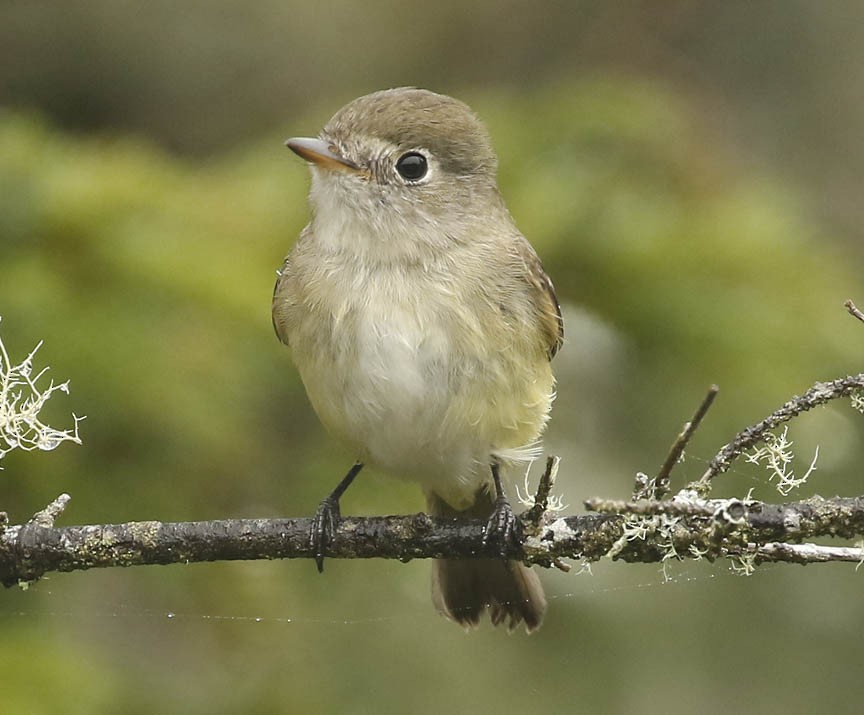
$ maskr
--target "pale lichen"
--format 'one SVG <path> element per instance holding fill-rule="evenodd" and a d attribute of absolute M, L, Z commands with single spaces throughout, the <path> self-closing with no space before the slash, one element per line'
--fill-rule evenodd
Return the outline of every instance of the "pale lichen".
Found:
<path fill-rule="evenodd" d="M 71 429 L 59 430 L 45 423 L 40 419 L 39 414 L 47 402 L 56 392 L 69 393 L 69 381 L 57 384 L 52 380 L 46 386 L 38 384 L 49 368 L 45 367 L 34 374 L 33 362 L 36 354 L 42 344 L 41 340 L 23 361 L 13 365 L 3 341 L 0 337 L 0 460 L 13 449 L 51 451 L 66 441 L 81 444 L 78 430 L 79 422 L 84 418 L 73 415 L 74 424 Z"/>
<path fill-rule="evenodd" d="M 536 506 L 536 492 L 531 488 L 530 479 L 530 471 L 534 461 L 528 465 L 524 475 L 523 482 L 524 495 L 520 489 L 518 484 L 515 485 L 516 496 L 519 503 L 529 509 Z M 545 512 L 559 512 L 566 509 L 570 506 L 565 503 L 563 495 L 557 495 L 549 494 L 545 506 Z M 552 466 L 552 471 L 550 478 L 553 484 L 559 467 L 557 460 Z"/>
<path fill-rule="evenodd" d="M 781 434 L 766 433 L 764 437 L 764 445 L 753 448 L 750 453 L 744 455 L 747 461 L 754 464 L 761 464 L 770 472 L 769 480 L 778 480 L 775 486 L 780 495 L 787 496 L 795 489 L 803 485 L 815 470 L 819 451 L 817 445 L 811 464 L 803 476 L 797 476 L 791 466 L 794 456 L 791 448 L 794 443 L 788 439 L 788 427 L 784 427 Z"/>
<path fill-rule="evenodd" d="M 737 575 L 750 576 L 756 571 L 756 560 L 757 556 L 756 552 L 734 555 L 729 557 L 730 566 L 730 570 Z"/>

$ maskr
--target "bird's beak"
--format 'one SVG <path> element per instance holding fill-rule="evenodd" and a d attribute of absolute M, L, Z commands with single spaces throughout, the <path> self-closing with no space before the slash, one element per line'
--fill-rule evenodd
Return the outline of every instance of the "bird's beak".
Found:
<path fill-rule="evenodd" d="M 361 169 L 355 163 L 340 155 L 331 144 L 320 139 L 312 138 L 291 138 L 284 143 L 291 150 L 306 161 L 326 169 L 357 172 Z"/>

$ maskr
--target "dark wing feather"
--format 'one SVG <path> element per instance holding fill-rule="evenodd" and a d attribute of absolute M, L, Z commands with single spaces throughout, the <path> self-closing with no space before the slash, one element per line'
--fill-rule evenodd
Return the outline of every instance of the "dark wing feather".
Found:
<path fill-rule="evenodd" d="M 547 353 L 550 360 L 554 357 L 563 344 L 564 328 L 561 310 L 553 283 L 545 271 L 539 258 L 527 240 L 523 238 L 517 244 L 526 269 L 526 276 L 532 289 L 531 294 L 540 324 L 541 330 L 546 342 Z"/>
<path fill-rule="evenodd" d="M 285 345 L 289 345 L 287 327 L 285 324 L 285 302 L 287 299 L 285 295 L 284 284 L 288 277 L 290 269 L 290 254 L 285 260 L 281 268 L 278 272 L 278 276 L 274 288 L 271 310 L 272 323 L 277 336 Z"/>
<path fill-rule="evenodd" d="M 296 319 L 296 310 L 301 301 L 299 296 L 300 288 L 297 265 L 302 263 L 302 255 L 307 254 L 312 236 L 311 225 L 307 225 L 301 233 L 293 249 L 285 259 L 279 271 L 274 290 L 272 302 L 272 320 L 274 329 L 278 337 L 285 345 L 289 345 L 289 333 L 294 326 L 290 324 Z"/>

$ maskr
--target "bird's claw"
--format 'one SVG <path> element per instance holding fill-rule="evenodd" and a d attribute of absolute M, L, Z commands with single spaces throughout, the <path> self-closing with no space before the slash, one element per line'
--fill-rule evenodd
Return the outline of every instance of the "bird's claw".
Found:
<path fill-rule="evenodd" d="M 499 556 L 505 560 L 508 556 L 508 552 L 514 547 L 518 547 L 521 542 L 521 525 L 506 497 L 501 496 L 495 499 L 493 511 L 485 527 L 483 539 L 484 546 L 492 545 L 497 547 Z"/>
<path fill-rule="evenodd" d="M 323 572 L 324 559 L 325 551 L 331 544 L 341 517 L 338 499 L 328 497 L 321 502 L 312 520 L 312 525 L 310 531 L 309 546 L 313 550 L 317 567 L 319 573 Z"/>

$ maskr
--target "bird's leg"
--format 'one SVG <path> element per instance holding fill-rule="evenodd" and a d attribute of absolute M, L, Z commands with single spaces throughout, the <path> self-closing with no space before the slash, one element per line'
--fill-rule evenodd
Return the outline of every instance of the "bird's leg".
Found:
<path fill-rule="evenodd" d="M 510 504 L 506 497 L 500 477 L 500 465 L 497 459 L 492 460 L 491 469 L 495 490 L 495 498 L 492 512 L 487 523 L 483 539 L 484 546 L 489 543 L 497 544 L 500 556 L 506 560 L 509 548 L 520 544 L 520 524 L 514 513 Z"/>
<path fill-rule="evenodd" d="M 332 492 L 320 504 L 313 518 L 310 533 L 309 545 L 314 550 L 316 563 L 319 573 L 323 571 L 324 551 L 330 545 L 341 517 L 339 501 L 343 494 L 363 467 L 362 463 L 358 461 L 352 467 Z"/>

